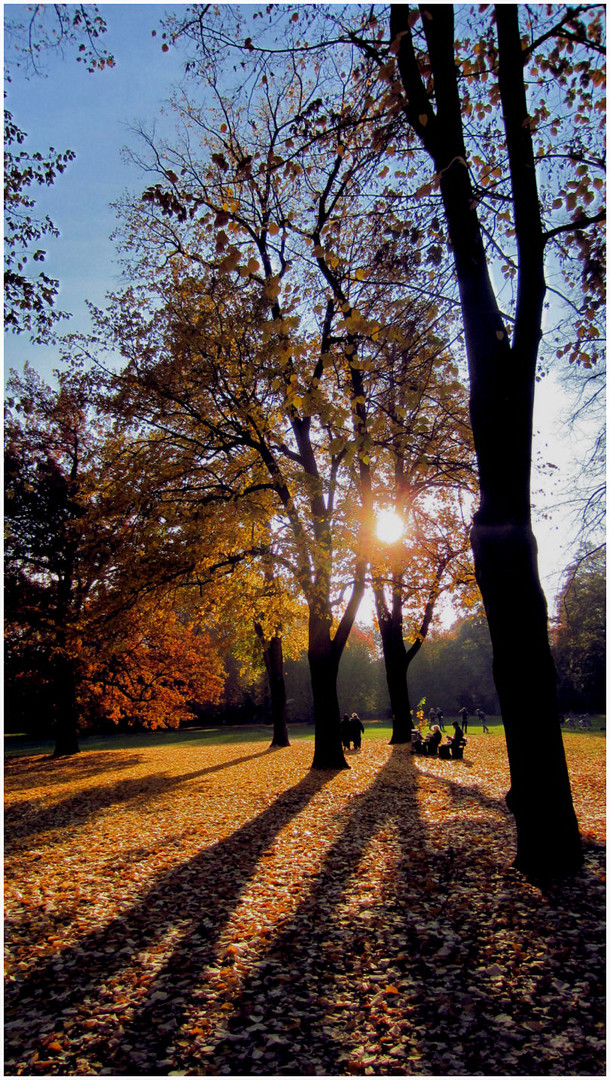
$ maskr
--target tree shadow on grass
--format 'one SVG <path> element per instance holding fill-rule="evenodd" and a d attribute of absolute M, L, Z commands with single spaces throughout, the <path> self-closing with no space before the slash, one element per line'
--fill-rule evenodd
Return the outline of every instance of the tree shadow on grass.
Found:
<path fill-rule="evenodd" d="M 121 1075 L 164 1075 L 176 1069 L 195 1075 L 355 1075 L 369 1068 L 377 1075 L 599 1075 L 600 1052 L 588 1038 L 592 1028 L 587 995 L 601 995 L 600 961 L 581 925 L 599 904 L 604 885 L 571 882 L 563 902 L 524 888 L 522 878 L 507 871 L 501 855 L 503 838 L 511 833 L 507 808 L 475 787 L 426 772 L 425 779 L 448 791 L 446 820 L 426 819 L 424 779 L 405 749 L 397 746 L 369 789 L 351 799 L 342 815 L 340 837 L 331 846 L 296 911 L 251 966 L 234 965 L 236 981 L 219 995 L 212 975 L 221 975 L 217 946 L 265 852 L 283 829 L 335 775 L 311 773 L 238 831 L 160 878 L 127 913 L 42 965 L 32 977 L 6 994 L 6 1017 L 19 1025 L 20 1038 L 41 1055 L 45 1029 L 60 1033 L 67 1014 L 69 1045 L 52 1071 L 73 1075 L 83 1071 L 79 1053 L 98 1071 Z M 392 865 L 379 864 L 381 880 L 369 905 L 366 894 L 372 859 L 362 860 L 381 833 L 389 837 Z M 585 1034 L 582 1052 L 571 1036 L 558 1052 L 553 1044 L 575 1020 Z M 534 949 L 535 964 L 523 972 L 524 948 Z M 486 811 L 478 819 L 468 806 Z"/>
<path fill-rule="evenodd" d="M 136 960 L 134 977 L 145 989 L 150 979 L 146 973 L 156 954 L 166 953 L 167 939 L 187 937 L 192 942 L 181 968 L 174 972 L 178 984 L 175 1001 L 188 990 L 192 972 L 212 962 L 217 939 L 254 873 L 261 854 L 285 827 L 333 777 L 332 773 L 311 773 L 278 797 L 271 806 L 224 839 L 204 849 L 192 859 L 160 876 L 136 904 L 101 929 L 95 928 L 72 947 L 41 961 L 31 976 L 8 985 L 4 1006 L 8 1032 L 16 1025 L 20 1040 L 27 1039 L 28 1061 L 36 1054 L 43 1058 L 44 1032 L 64 1023 L 63 1016 L 72 1017 L 83 1001 L 88 1002 L 87 1015 L 96 1007 L 99 1018 L 108 1017 L 111 1029 L 119 1030 L 118 1038 L 100 1041 L 85 1029 L 75 1045 L 82 1053 L 89 1043 L 101 1066 L 113 1059 L 116 1046 L 124 1041 L 113 984 L 120 972 Z M 60 1072 L 79 1074 L 78 1049 L 71 1058 L 62 1060 Z M 7 1064 L 11 1047 L 7 1044 Z"/>
<path fill-rule="evenodd" d="M 38 757 L 26 760 L 22 757 L 13 757 L 4 760 L 5 791 L 25 791 L 31 788 L 39 788 L 42 784 L 46 787 L 57 784 L 65 784 L 81 777 L 105 772 L 136 767 L 144 759 L 141 753 L 124 753 L 118 761 L 115 755 L 111 758 L 105 750 L 71 758 L 61 758 L 55 759 Z"/>
<path fill-rule="evenodd" d="M 162 1074 L 174 1067 L 195 1075 L 346 1075 L 371 1070 L 380 1075 L 501 1074 L 512 1061 L 516 1071 L 543 1075 L 555 1071 L 559 1059 L 552 1040 L 564 1031 L 574 1004 L 570 994 L 554 990 L 562 971 L 564 940 L 574 941 L 572 916 L 535 890 L 527 891 L 503 861 L 501 837 L 510 836 L 510 816 L 502 800 L 490 798 L 478 789 L 437 776 L 450 793 L 446 825 L 427 825 L 417 793 L 423 778 L 403 748 L 396 748 L 367 791 L 349 801 L 339 839 L 333 843 L 293 918 L 277 934 L 253 969 L 245 969 L 233 993 L 228 985 L 218 993 L 201 981 L 199 930 L 193 925 L 155 977 L 141 1006 L 124 1030 L 124 1039 L 107 1061 L 116 1072 Z M 373 904 L 366 903 L 367 871 L 363 858 L 380 833 L 394 835 L 394 868 L 378 867 L 385 884 Z M 532 1015 L 531 985 L 536 986 L 555 1025 L 530 1046 L 524 1044 L 523 1025 Z M 538 966 L 522 979 L 519 941 L 531 941 L 532 921 Z M 180 1001 L 171 993 L 178 973 L 189 972 L 188 990 Z M 587 973 L 587 945 L 578 939 L 578 976 Z M 515 1011 L 516 1026 L 498 1027 L 497 1014 Z M 465 818 L 469 801 L 485 812 L 483 819 Z M 555 949 L 554 922 L 566 937 Z M 595 1052 L 586 1061 L 594 1070 Z M 507 940 L 514 933 L 515 949 Z"/>
<path fill-rule="evenodd" d="M 209 954 L 201 949 L 205 940 L 200 927 L 194 922 L 177 944 L 175 950 L 156 975 L 139 1010 L 124 1029 L 123 1039 L 105 1063 L 118 1073 L 164 1075 L 176 1056 L 179 1067 L 198 1075 L 223 1073 L 276 1075 L 285 1072 L 312 1074 L 345 1072 L 345 1024 L 350 1031 L 349 1017 L 342 1016 L 331 1031 L 326 988 L 343 964 L 346 976 L 358 957 L 367 964 L 368 937 L 374 927 L 356 914 L 354 927 L 336 916 L 348 890 L 357 882 L 361 860 L 380 830 L 394 825 L 400 837 L 405 819 L 409 822 L 408 841 L 399 843 L 401 856 L 415 868 L 428 860 L 428 850 L 419 813 L 410 756 L 396 747 L 366 793 L 352 797 L 345 812 L 339 839 L 332 845 L 291 922 L 274 938 L 267 956 L 246 979 L 236 999 L 216 998 L 202 969 Z M 213 1011 L 225 1034 L 205 1057 L 198 1051 L 197 1040 L 187 1039 L 187 1046 L 173 1046 L 193 1004 L 198 1003 L 206 1025 Z M 179 972 L 189 972 L 189 990 L 178 997 L 171 991 Z M 376 927 L 384 922 L 386 912 L 374 916 Z M 367 994 L 363 992 L 363 1008 L 367 1008 Z"/>
<path fill-rule="evenodd" d="M 5 841 L 8 851 L 27 847 L 31 838 L 36 835 L 51 830 L 62 830 L 63 834 L 58 840 L 65 839 L 65 834 L 109 808 L 135 800 L 145 793 L 147 800 L 160 797 L 182 784 L 197 778 L 248 762 L 271 753 L 270 747 L 261 751 L 187 773 L 176 775 L 161 773 L 99 786 L 87 788 L 49 807 L 42 804 L 40 800 L 34 800 L 7 807 L 5 813 Z M 112 764 L 112 770 L 125 767 L 122 763 Z M 133 765 L 141 759 L 130 757 L 129 763 Z M 79 775 L 76 771 L 71 778 L 76 780 Z M 83 775 L 89 775 L 88 769 Z"/>

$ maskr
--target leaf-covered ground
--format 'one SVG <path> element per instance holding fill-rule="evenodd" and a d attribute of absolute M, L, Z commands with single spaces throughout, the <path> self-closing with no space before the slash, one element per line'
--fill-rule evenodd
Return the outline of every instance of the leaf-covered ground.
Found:
<path fill-rule="evenodd" d="M 470 738 L 464 762 L 420 759 L 369 736 L 343 773 L 311 773 L 312 743 L 272 751 L 253 743 L 92 752 L 57 762 L 31 757 L 8 762 L 6 780 L 6 1075 L 112 1075 L 325 1075 L 604 1075 L 605 740 L 595 735 L 565 736 L 576 807 L 586 846 L 586 869 L 561 887 L 542 892 L 510 868 L 515 834 L 502 797 L 509 786 L 504 740 L 498 736 Z"/>

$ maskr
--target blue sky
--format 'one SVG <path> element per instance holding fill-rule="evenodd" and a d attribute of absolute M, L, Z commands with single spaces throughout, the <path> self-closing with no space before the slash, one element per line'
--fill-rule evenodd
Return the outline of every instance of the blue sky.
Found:
<path fill-rule="evenodd" d="M 59 151 L 72 148 L 77 157 L 51 188 L 36 188 L 37 212 L 49 215 L 60 231 L 60 239 L 45 238 L 44 247 L 47 252 L 44 271 L 62 282 L 58 307 L 73 313 L 73 318 L 61 325 L 67 330 L 88 326 L 85 298 L 101 304 L 107 291 L 115 286 L 119 272 L 110 236 L 116 224 L 115 214 L 110 205 L 125 189 L 144 187 L 136 169 L 121 159 L 121 147 L 136 142 L 129 126 L 140 121 L 151 123 L 182 73 L 182 60 L 175 48 L 162 53 L 160 33 L 152 37 L 166 9 L 165 5 L 143 4 L 104 4 L 99 6 L 109 28 L 101 43 L 115 57 L 116 67 L 90 74 L 75 58 L 74 51 L 45 60 L 46 78 L 14 72 L 5 103 L 17 123 L 28 135 L 26 149 L 45 152 L 52 146 Z M 26 358 L 47 376 L 56 364 L 56 350 L 32 346 L 25 335 L 5 337 L 5 369 L 22 367 Z M 22 10 L 16 5 L 4 6 L 5 23 Z"/>
<path fill-rule="evenodd" d="M 160 33 L 152 36 L 166 10 L 175 10 L 178 5 L 150 4 L 101 4 L 100 8 L 109 28 L 101 43 L 115 57 L 116 67 L 90 74 L 75 59 L 75 51 L 46 60 L 46 79 L 15 72 L 8 90 L 7 105 L 19 126 L 29 134 L 27 149 L 46 152 L 50 145 L 61 151 L 70 148 L 76 152 L 76 159 L 51 188 L 36 189 L 38 213 L 48 214 L 61 231 L 59 240 L 44 240 L 48 255 L 44 270 L 62 283 L 58 306 L 73 313 L 73 318 L 62 324 L 65 330 L 87 330 L 89 322 L 85 298 L 102 306 L 106 292 L 117 287 L 120 271 L 110 236 L 117 220 L 110 204 L 127 189 L 136 191 L 146 186 L 143 177 L 121 157 L 121 147 L 138 145 L 130 126 L 142 121 L 146 126 L 159 119 L 161 107 L 182 74 L 182 56 L 174 47 L 163 53 Z M 551 461 L 566 472 L 573 456 L 573 436 L 562 438 L 569 401 L 557 382 L 549 378 L 539 384 L 536 409 L 537 447 L 544 461 Z M 560 586 L 561 574 L 570 561 L 576 530 L 557 512 L 546 521 L 540 512 L 535 517 L 543 582 L 550 600 Z M 48 379 L 59 361 L 56 348 L 31 345 L 25 335 L 5 337 L 5 373 L 12 367 L 20 370 L 27 359 Z M 4 6 L 5 22 L 21 10 L 16 4 Z M 536 500 L 544 510 L 545 498 Z"/>

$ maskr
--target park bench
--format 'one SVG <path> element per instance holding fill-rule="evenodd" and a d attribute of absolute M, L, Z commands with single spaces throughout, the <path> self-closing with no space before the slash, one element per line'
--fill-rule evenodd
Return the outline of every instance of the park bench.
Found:
<path fill-rule="evenodd" d="M 452 742 L 448 742 L 438 747 L 438 756 L 442 759 L 447 760 L 451 758 L 462 760 L 463 758 L 464 747 L 468 741 L 462 737 L 458 746 L 454 746 Z"/>
<path fill-rule="evenodd" d="M 454 746 L 452 740 L 438 746 L 438 755 L 436 750 L 430 751 L 428 747 L 424 748 L 424 743 L 416 732 L 412 732 L 411 738 L 412 744 L 412 752 L 424 756 L 437 756 L 443 760 L 454 759 L 463 759 L 463 753 L 467 740 L 462 736 L 458 746 Z"/>

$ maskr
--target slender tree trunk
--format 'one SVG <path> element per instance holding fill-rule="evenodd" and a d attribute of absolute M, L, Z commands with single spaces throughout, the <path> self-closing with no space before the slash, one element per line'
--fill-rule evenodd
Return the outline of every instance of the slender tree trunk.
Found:
<path fill-rule="evenodd" d="M 382 585 L 373 584 L 378 625 L 382 642 L 386 679 L 392 713 L 392 734 L 389 745 L 411 743 L 412 722 L 407 681 L 407 652 L 404 644 L 402 628 L 402 604 L 395 591 L 393 601 L 393 608 L 391 613 L 386 603 Z"/>
<path fill-rule="evenodd" d="M 57 611 L 56 616 L 59 629 L 57 637 L 54 670 L 54 679 L 56 710 L 56 741 L 53 757 L 68 756 L 78 753 L 80 749 L 77 735 L 79 717 L 77 699 L 77 677 L 76 662 L 72 654 L 73 636 L 68 630 L 74 619 L 74 543 L 70 542 L 65 545 L 66 555 L 66 569 L 57 586 Z M 72 483 L 76 484 L 76 462 L 72 471 Z"/>
<path fill-rule="evenodd" d="M 290 745 L 287 726 L 287 698 L 283 667 L 283 653 L 281 636 L 275 635 L 269 645 L 269 681 L 271 697 L 273 731 L 272 746 L 285 747 Z"/>
<path fill-rule="evenodd" d="M 519 260 L 518 296 L 512 347 L 492 288 L 466 161 L 455 61 L 452 4 L 421 7 L 435 89 L 436 114 L 432 109 L 416 63 L 408 21 L 408 6 L 392 5 L 392 37 L 401 35 L 398 63 L 406 94 L 409 119 L 433 159 L 440 186 L 459 284 L 469 365 L 471 418 L 478 463 L 481 499 L 471 536 L 477 579 L 485 605 L 493 648 L 493 668 L 506 736 L 512 784 L 507 801 L 517 824 L 517 866 L 531 877 L 547 877 L 573 871 L 581 864 L 582 855 L 558 717 L 554 672 L 548 640 L 546 605 L 539 580 L 535 543 L 530 524 L 530 482 L 535 371 L 544 293 L 543 252 L 533 150 L 526 104 L 517 6 L 496 6 L 500 68 L 499 83 L 510 164 Z"/>
<path fill-rule="evenodd" d="M 270 692 L 273 733 L 271 746 L 280 747 L 286 747 L 290 745 L 286 720 L 287 716 L 287 700 L 283 666 L 283 652 L 281 631 L 277 631 L 270 640 L 266 640 L 262 625 L 255 620 L 254 627 L 262 648 Z"/>
<path fill-rule="evenodd" d="M 402 575 L 393 575 L 392 612 L 387 606 L 382 583 L 373 580 L 377 617 L 382 642 L 387 682 L 393 716 L 393 732 L 390 744 L 410 743 L 413 727 L 408 688 L 408 669 L 419 651 L 428 632 L 439 593 L 441 579 L 450 559 L 443 559 L 437 567 L 422 621 L 415 641 L 407 648 L 404 644 Z"/>

